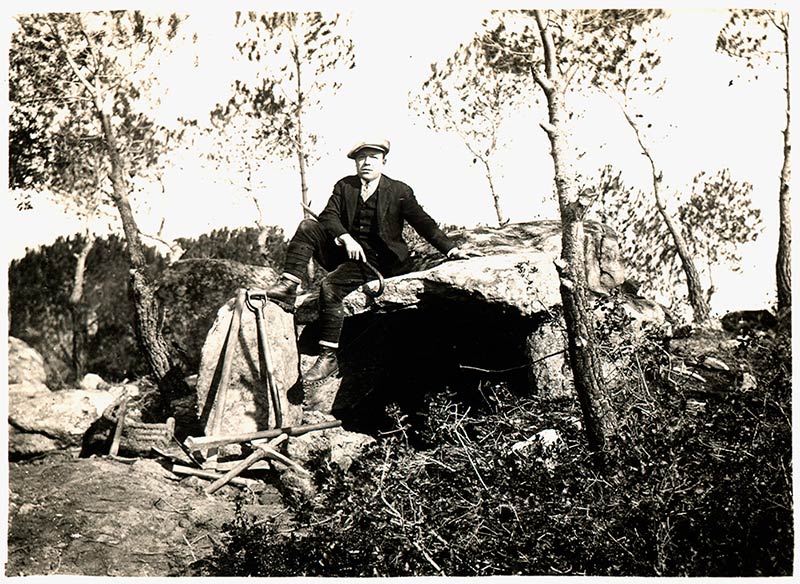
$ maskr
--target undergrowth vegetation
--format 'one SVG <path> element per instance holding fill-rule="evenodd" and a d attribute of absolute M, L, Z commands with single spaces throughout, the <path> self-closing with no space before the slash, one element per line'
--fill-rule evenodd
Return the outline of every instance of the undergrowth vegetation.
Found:
<path fill-rule="evenodd" d="M 483 404 L 467 408 L 455 394 L 440 393 L 429 397 L 423 426 L 411 427 L 405 414 L 393 408 L 396 430 L 386 434 L 346 472 L 320 463 L 314 469 L 318 496 L 293 503 L 295 527 L 288 533 L 240 514 L 224 535 L 224 544 L 203 568 L 207 575 L 245 576 L 600 575 L 676 576 L 771 576 L 792 574 L 793 536 L 791 488 L 791 346 L 788 334 L 754 330 L 729 342 L 738 367 L 732 383 L 691 385 L 676 373 L 678 359 L 669 350 L 669 339 L 657 331 L 632 335 L 613 309 L 597 334 L 613 354 L 614 369 L 607 372 L 621 426 L 615 456 L 603 467 L 587 450 L 577 400 L 514 395 L 501 383 L 482 383 Z M 756 382 L 742 384 L 745 373 Z"/>

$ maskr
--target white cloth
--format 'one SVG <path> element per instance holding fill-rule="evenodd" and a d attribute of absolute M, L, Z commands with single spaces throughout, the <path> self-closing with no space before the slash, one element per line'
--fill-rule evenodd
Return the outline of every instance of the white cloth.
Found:
<path fill-rule="evenodd" d="M 376 192 L 379 183 L 379 179 L 376 179 L 372 181 L 366 181 L 362 180 L 361 194 L 360 192 L 362 201 L 366 201 Z"/>

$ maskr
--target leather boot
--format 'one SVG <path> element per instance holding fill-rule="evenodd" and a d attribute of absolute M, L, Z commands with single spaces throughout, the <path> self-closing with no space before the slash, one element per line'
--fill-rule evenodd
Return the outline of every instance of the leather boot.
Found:
<path fill-rule="evenodd" d="M 325 346 L 320 346 L 320 352 L 318 358 L 305 374 L 302 376 L 303 380 L 303 385 L 307 387 L 314 387 L 322 384 L 339 373 L 339 369 L 335 349 Z"/>
<path fill-rule="evenodd" d="M 285 311 L 291 313 L 295 313 L 295 300 L 296 300 L 298 284 L 288 278 L 281 276 L 279 280 L 268 289 L 266 293 L 269 299 L 280 306 Z"/>

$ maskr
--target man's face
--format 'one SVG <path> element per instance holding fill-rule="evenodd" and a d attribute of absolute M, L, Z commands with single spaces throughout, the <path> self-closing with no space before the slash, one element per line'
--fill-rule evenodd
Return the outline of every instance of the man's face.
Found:
<path fill-rule="evenodd" d="M 363 148 L 356 153 L 355 158 L 356 169 L 357 173 L 362 180 L 371 181 L 376 179 L 381 176 L 385 160 L 383 151 L 373 148 Z"/>

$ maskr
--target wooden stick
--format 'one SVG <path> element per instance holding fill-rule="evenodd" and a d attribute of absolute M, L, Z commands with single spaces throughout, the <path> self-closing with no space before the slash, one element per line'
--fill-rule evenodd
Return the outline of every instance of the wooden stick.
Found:
<path fill-rule="evenodd" d="M 205 494 L 212 494 L 226 484 L 232 479 L 236 477 L 256 462 L 265 458 L 270 454 L 266 451 L 262 447 L 253 452 L 252 454 L 238 464 L 224 475 L 215 481 L 205 489 Z M 285 434 L 281 434 L 269 444 L 276 445 L 289 437 Z"/>
<path fill-rule="evenodd" d="M 312 476 L 310 472 L 294 461 L 273 449 L 269 444 L 258 444 L 256 446 L 257 450 L 265 453 L 265 455 L 278 461 L 286 465 L 300 473 L 309 477 Z"/>
<path fill-rule="evenodd" d="M 261 347 L 264 359 L 265 369 L 261 374 L 274 410 L 276 427 L 281 427 L 283 424 L 283 410 L 276 378 L 274 372 L 274 366 L 265 323 L 265 318 L 263 310 L 264 304 L 258 306 L 253 305 L 256 315 L 257 329 L 258 335 L 261 341 Z M 263 295 L 264 303 L 268 302 L 266 292 L 252 292 L 253 297 L 258 297 L 259 294 Z"/>
<path fill-rule="evenodd" d="M 174 464 L 172 468 L 172 472 L 177 475 L 196 476 L 206 479 L 213 480 L 220 479 L 223 475 L 209 470 L 203 470 L 176 464 Z M 230 480 L 231 484 L 242 486 L 249 486 L 259 482 L 252 479 L 248 479 L 240 477 L 235 477 Z"/>
<path fill-rule="evenodd" d="M 244 290 L 241 288 L 238 292 L 232 317 L 230 327 L 228 332 L 220 377 L 214 407 L 214 417 L 212 425 L 212 433 L 220 433 L 226 402 L 227 390 L 232 366 L 233 356 L 238 340 L 244 303 Z"/>
<path fill-rule="evenodd" d="M 109 452 L 110 456 L 115 456 L 118 454 L 121 437 L 127 410 L 128 400 L 127 398 L 121 401 L 118 412 L 116 426 L 111 446 Z"/>
<path fill-rule="evenodd" d="M 200 449 L 229 444 L 248 442 L 262 438 L 272 438 L 284 434 L 291 436 L 298 436 L 309 432 L 338 427 L 342 424 L 340 420 L 334 420 L 319 423 L 280 428 L 276 428 L 253 432 L 234 435 L 187 437 L 185 443 L 187 448 L 194 451 Z"/>
<path fill-rule="evenodd" d="M 217 460 L 214 467 L 207 466 L 203 466 L 203 470 L 215 470 L 222 473 L 229 471 L 240 461 L 238 460 L 222 461 Z M 267 461 L 259 461 L 250 466 L 250 470 L 267 470 L 271 467 L 271 463 Z"/>

